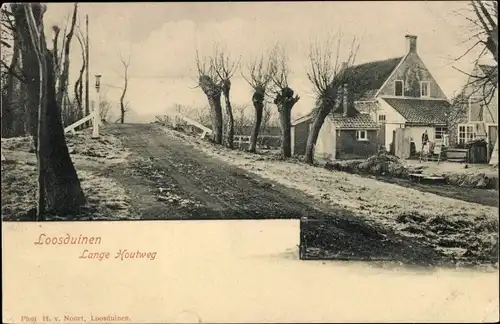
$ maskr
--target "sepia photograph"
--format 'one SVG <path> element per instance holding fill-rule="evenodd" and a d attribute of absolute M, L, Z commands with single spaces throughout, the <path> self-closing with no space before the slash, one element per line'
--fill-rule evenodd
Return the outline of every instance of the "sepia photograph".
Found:
<path fill-rule="evenodd" d="M 16 226 L 90 226 L 88 222 L 102 224 L 112 232 L 132 221 L 146 236 L 163 226 L 208 226 L 198 231 L 213 235 L 196 243 L 207 247 L 226 238 L 218 247 L 234 249 L 247 240 L 257 252 L 279 258 L 282 272 L 304 273 L 301 278 L 325 278 L 323 265 L 336 261 L 370 262 L 370 267 L 460 268 L 487 271 L 498 281 L 499 227 L 498 118 L 498 6 L 496 1 L 461 1 L 201 2 L 6 3 L 1 5 L 1 218 L 14 234 Z M 29 239 L 31 245 L 89 245 L 109 242 L 105 235 L 80 232 L 42 230 Z M 141 255 L 151 260 L 164 257 L 160 251 L 117 248 L 121 260 Z M 86 249 L 78 255 L 102 260 L 112 255 Z M 263 277 L 271 261 L 256 261 Z M 216 320 L 239 321 L 233 317 L 212 317 Z M 301 292 L 314 295 L 313 285 Z M 20 322 L 34 322 L 28 313 Z"/>
<path fill-rule="evenodd" d="M 360 236 L 368 245 L 383 240 L 385 230 L 401 232 L 402 237 L 423 242 L 430 251 L 453 259 L 462 255 L 496 261 L 498 218 L 498 109 L 496 23 L 496 3 L 472 1 L 443 3 L 411 3 L 425 12 L 428 23 L 408 22 L 406 31 L 383 24 L 378 32 L 350 21 L 320 20 L 297 33 L 268 19 L 270 30 L 243 18 L 248 7 L 265 16 L 274 11 L 293 12 L 304 3 L 281 5 L 274 3 L 145 4 L 145 10 L 164 10 L 166 17 L 154 21 L 133 11 L 138 4 L 4 4 L 2 10 L 2 221 L 302 219 L 303 258 L 334 257 L 355 253 L 336 244 L 340 221 L 346 236 Z M 312 8 L 349 12 L 362 5 L 354 2 L 312 3 Z M 233 17 L 221 24 L 223 7 L 235 12 Z M 126 15 L 141 22 L 132 26 Z M 116 7 L 120 13 L 112 17 Z"/>

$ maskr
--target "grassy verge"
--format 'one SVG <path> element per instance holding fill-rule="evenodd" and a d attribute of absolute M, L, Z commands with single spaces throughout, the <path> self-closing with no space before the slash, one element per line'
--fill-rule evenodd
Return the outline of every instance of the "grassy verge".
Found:
<path fill-rule="evenodd" d="M 75 135 L 67 135 L 67 143 L 87 200 L 87 204 L 76 210 L 70 215 L 47 215 L 47 220 L 109 220 L 130 219 L 134 218 L 130 213 L 130 200 L 124 189 L 115 182 L 102 175 L 102 171 L 118 163 L 123 163 L 128 153 L 122 147 L 120 141 L 109 135 L 104 135 L 98 140 L 91 139 L 89 132 L 80 132 Z M 37 177 L 36 170 L 36 159 L 31 138 L 16 138 L 2 139 L 2 152 L 7 160 L 2 162 L 1 209 L 3 220 L 30 220 L 30 214 L 36 206 Z"/>
<path fill-rule="evenodd" d="M 308 165 L 297 159 L 282 161 L 275 155 L 261 155 L 223 148 L 169 129 L 164 129 L 168 134 L 179 138 L 189 145 L 223 161 L 277 182 L 281 184 L 301 191 L 319 202 L 350 211 L 367 222 L 390 230 L 404 237 L 417 240 L 430 246 L 443 257 L 456 261 L 471 258 L 496 262 L 498 249 L 498 208 L 444 197 L 438 195 L 379 181 L 346 172 L 332 172 L 320 167 Z"/>

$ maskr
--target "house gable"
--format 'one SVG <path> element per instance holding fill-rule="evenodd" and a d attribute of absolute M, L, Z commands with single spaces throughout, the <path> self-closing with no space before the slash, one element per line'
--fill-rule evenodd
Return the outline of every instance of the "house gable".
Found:
<path fill-rule="evenodd" d="M 463 87 L 458 95 L 453 100 L 453 111 L 450 117 L 450 123 L 459 123 L 483 121 L 487 123 L 496 123 L 498 120 L 498 91 L 496 84 L 497 73 L 491 75 L 491 80 L 486 78 L 485 69 L 487 73 L 497 72 L 490 66 L 476 64 L 467 79 L 467 83 Z M 487 105 L 484 105 L 486 100 Z M 484 98 L 485 94 L 487 98 Z"/>
<path fill-rule="evenodd" d="M 435 79 L 427 68 L 422 60 L 416 52 L 409 52 L 404 58 L 382 86 L 377 93 L 377 96 L 395 96 L 395 81 L 399 80 L 403 81 L 403 97 L 419 98 L 426 99 L 438 99 L 447 100 L 446 96 Z M 429 97 L 421 97 L 421 82 L 429 82 Z"/>
<path fill-rule="evenodd" d="M 470 75 L 464 88 L 461 96 L 462 100 L 461 104 L 465 107 L 467 119 L 472 122 L 477 121 L 483 121 L 487 123 L 497 123 L 498 119 L 498 90 L 496 86 L 497 78 L 497 73 L 495 67 L 481 64 L 477 64 Z"/>

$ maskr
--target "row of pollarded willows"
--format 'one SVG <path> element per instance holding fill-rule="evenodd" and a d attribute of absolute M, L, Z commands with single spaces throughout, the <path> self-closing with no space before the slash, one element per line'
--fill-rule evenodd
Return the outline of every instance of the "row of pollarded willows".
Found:
<path fill-rule="evenodd" d="M 233 60 L 216 45 L 211 55 L 200 58 L 197 51 L 196 60 L 198 75 L 198 85 L 207 97 L 210 111 L 213 134 L 213 143 L 221 145 L 226 139 L 226 146 L 232 148 L 234 129 L 234 123 L 230 100 L 231 79 L 235 72 L 239 68 L 243 77 L 253 90 L 252 101 L 255 111 L 254 122 L 249 151 L 255 153 L 257 145 L 257 140 L 261 126 L 265 103 L 270 101 L 276 106 L 279 116 L 279 122 L 281 130 L 281 155 L 283 159 L 291 157 L 291 111 L 300 98 L 289 83 L 289 76 L 291 72 L 289 66 L 289 60 L 284 48 L 277 44 L 269 52 L 249 61 L 244 68 L 240 65 L 241 59 Z M 313 163 L 314 158 L 314 148 L 321 128 L 327 115 L 339 104 L 339 100 L 342 96 L 343 86 L 347 82 L 349 68 L 354 64 L 355 56 L 358 47 L 354 38 L 346 59 L 340 61 L 342 34 L 338 34 L 336 44 L 330 36 L 323 44 L 318 41 L 312 42 L 309 53 L 309 67 L 306 72 L 316 95 L 316 105 L 313 110 L 314 119 L 312 129 L 309 135 L 306 153 L 306 162 Z M 228 118 L 226 131 L 223 135 L 223 115 L 221 101 L 221 94 L 225 100 L 226 114 Z M 333 53 L 335 47 L 336 51 L 335 57 Z"/>

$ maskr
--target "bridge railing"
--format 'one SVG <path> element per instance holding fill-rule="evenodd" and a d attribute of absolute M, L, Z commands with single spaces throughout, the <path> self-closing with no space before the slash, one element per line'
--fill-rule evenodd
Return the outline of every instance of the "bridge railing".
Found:
<path fill-rule="evenodd" d="M 74 134 L 76 128 L 91 120 L 92 120 L 92 125 L 93 129 L 92 136 L 94 138 L 98 138 L 99 136 L 99 126 L 103 125 L 102 121 L 100 117 L 100 113 L 99 109 L 100 105 L 100 101 L 99 100 L 93 111 L 88 115 L 87 116 L 64 128 L 64 133 L 66 133 L 70 132 Z"/>
<path fill-rule="evenodd" d="M 201 138 L 205 138 L 205 136 L 212 134 L 212 130 L 200 123 L 188 117 L 181 114 L 181 113 L 177 113 L 173 115 L 168 115 L 156 116 L 156 121 L 162 124 L 168 124 L 175 128 L 179 126 L 183 121 L 183 125 L 191 125 L 201 130 L 201 135 L 200 133 Z"/>

